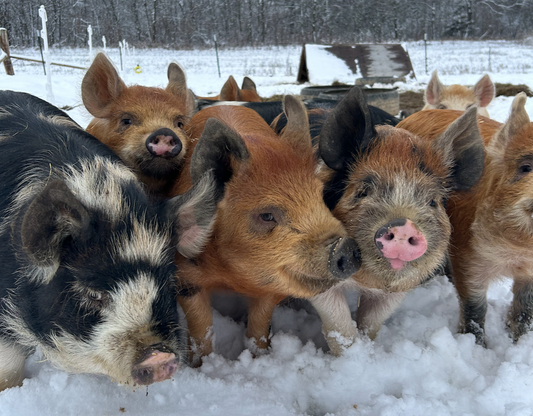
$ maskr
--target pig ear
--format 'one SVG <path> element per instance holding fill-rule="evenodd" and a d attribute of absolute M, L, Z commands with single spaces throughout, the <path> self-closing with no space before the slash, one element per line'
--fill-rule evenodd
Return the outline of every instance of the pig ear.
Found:
<path fill-rule="evenodd" d="M 190 112 L 194 109 L 195 104 L 195 100 L 194 95 L 187 87 L 186 74 L 182 67 L 176 62 L 171 62 L 168 67 L 167 71 L 167 75 L 169 82 L 166 88 L 166 91 L 174 95 L 183 102 L 187 103 L 187 111 Z"/>
<path fill-rule="evenodd" d="M 211 234 L 216 215 L 217 205 L 223 195 L 218 189 L 213 170 L 208 170 L 199 179 L 190 190 L 183 194 L 166 201 L 166 207 L 167 216 L 174 217 L 175 230 L 177 237 L 177 249 L 184 256 L 188 258 L 193 258 L 202 252 Z"/>
<path fill-rule="evenodd" d="M 239 101 L 240 97 L 239 88 L 233 76 L 230 75 L 225 83 L 222 88 L 219 97 L 219 99 L 223 101 Z"/>
<path fill-rule="evenodd" d="M 437 70 L 434 70 L 425 92 L 425 102 L 431 105 L 435 105 L 438 104 L 441 95 L 444 88 L 444 85 L 440 81 L 438 77 Z"/>
<path fill-rule="evenodd" d="M 309 126 L 309 121 L 307 111 L 302 101 L 297 97 L 290 95 L 285 95 L 283 101 L 283 111 L 286 117 L 287 123 L 280 137 L 290 143 L 294 147 L 303 151 L 312 151 L 312 145 Z"/>
<path fill-rule="evenodd" d="M 110 106 L 122 93 L 127 87 L 120 77 L 113 65 L 109 60 L 104 53 L 100 52 L 96 56 L 93 62 L 89 68 L 82 81 L 82 100 L 86 108 L 94 117 L 101 118 L 108 118 L 110 115 Z"/>
<path fill-rule="evenodd" d="M 529 117 L 525 109 L 525 105 L 527 100 L 527 96 L 525 92 L 520 92 L 514 99 L 512 103 L 510 116 L 498 133 L 492 138 L 489 144 L 488 149 L 494 157 L 502 157 L 508 144 L 515 135 L 526 125 L 530 123 Z"/>
<path fill-rule="evenodd" d="M 244 90 L 248 90 L 252 91 L 257 92 L 256 85 L 253 80 L 248 77 L 245 76 L 243 80 L 241 89 Z"/>
<path fill-rule="evenodd" d="M 232 178 L 234 165 L 231 161 L 236 161 L 240 162 L 248 159 L 249 155 L 248 151 L 241 137 L 233 130 L 217 119 L 209 118 L 206 123 L 204 129 L 191 157 L 191 179 L 194 184 L 207 171 L 212 170 L 216 180 L 219 191 L 223 192 L 225 183 Z"/>
<path fill-rule="evenodd" d="M 476 84 L 474 88 L 474 93 L 479 103 L 479 107 L 487 107 L 494 97 L 495 95 L 495 87 L 489 76 L 490 75 L 485 74 Z"/>
<path fill-rule="evenodd" d="M 34 263 L 43 266 L 49 266 L 58 261 L 60 246 L 68 239 L 87 238 L 90 222 L 90 217 L 88 212 L 62 180 L 51 180 L 30 205 L 23 218 L 21 230 L 22 247 Z"/>
<path fill-rule="evenodd" d="M 325 121 L 319 137 L 319 154 L 329 168 L 338 171 L 346 170 L 359 153 L 366 148 L 377 134 L 372 119 L 363 91 L 358 87 L 353 87 L 333 110 Z"/>
<path fill-rule="evenodd" d="M 452 178 L 453 182 L 450 186 L 455 190 L 463 190 L 470 189 L 479 179 L 483 172 L 484 166 L 485 152 L 483 142 L 477 124 L 477 107 L 472 106 L 460 117 L 456 120 L 438 137 L 434 141 L 434 148 L 441 151 L 448 165 L 452 166 Z"/>

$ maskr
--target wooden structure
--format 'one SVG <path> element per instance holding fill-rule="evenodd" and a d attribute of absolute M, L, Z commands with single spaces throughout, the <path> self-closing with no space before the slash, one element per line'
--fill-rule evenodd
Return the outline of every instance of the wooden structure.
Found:
<path fill-rule="evenodd" d="M 5 70 L 7 75 L 14 75 L 14 71 L 10 57 L 9 48 L 9 44 L 7 32 L 6 28 L 0 28 L 0 62 L 3 62 Z"/>
<path fill-rule="evenodd" d="M 331 84 L 336 81 L 354 83 L 355 78 L 377 78 L 381 77 L 394 78 L 409 76 L 414 76 L 413 68 L 408 54 L 400 44 L 366 44 L 344 45 L 322 45 L 304 44 L 302 51 L 297 78 L 298 83 L 310 82 L 314 84 Z"/>

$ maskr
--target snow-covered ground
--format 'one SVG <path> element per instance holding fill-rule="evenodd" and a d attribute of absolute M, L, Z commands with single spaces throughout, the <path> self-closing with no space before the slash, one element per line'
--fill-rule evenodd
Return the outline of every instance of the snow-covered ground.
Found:
<path fill-rule="evenodd" d="M 533 414 L 533 334 L 526 335 L 514 346 L 505 329 L 506 312 L 512 297 L 508 279 L 496 284 L 490 289 L 487 319 L 487 349 L 475 345 L 473 336 L 456 333 L 459 311 L 455 290 L 445 276 L 411 292 L 402 305 L 384 325 L 374 342 L 363 336 L 338 359 L 324 352 L 325 344 L 318 317 L 307 307 L 300 309 L 281 307 L 274 313 L 272 347 L 268 354 L 255 358 L 243 347 L 244 325 L 215 311 L 216 353 L 207 358 L 200 369 L 183 368 L 170 380 L 134 391 L 118 386 L 105 376 L 69 375 L 55 368 L 38 353 L 27 361 L 24 385 L 0 393 L 0 415 L 258 415 L 375 415 L 392 416 L 441 415 L 528 416 Z M 187 72 L 190 87 L 199 95 L 217 94 L 230 73 L 240 82 L 245 74 L 253 78 L 261 96 L 299 92 L 303 86 L 295 83 L 301 48 L 296 47 L 220 50 L 221 79 L 218 75 L 215 51 L 177 51 L 168 49 L 132 50 L 125 56 L 123 77 L 127 84 L 166 86 L 166 68 L 171 60 L 177 60 Z M 485 72 L 496 82 L 532 85 L 533 46 L 514 42 L 431 42 L 428 46 L 428 75 L 425 70 L 424 44 L 406 43 L 417 78 L 398 85 L 401 90 L 423 90 L 434 68 L 438 69 L 441 82 L 473 85 Z M 0 65 L 0 88 L 27 92 L 46 99 L 46 79 L 40 65 L 14 59 L 15 76 L 9 78 Z M 56 105 L 73 107 L 80 104 L 80 87 L 83 71 L 52 66 L 52 82 Z M 90 61 L 87 50 L 51 49 L 53 61 L 88 66 Z M 499 97 L 487 108 L 494 119 L 505 122 L 512 97 Z M 67 112 L 83 127 L 91 119 L 81 105 Z M 12 54 L 38 58 L 39 50 L 19 50 L 12 46 Z M 118 49 L 110 49 L 108 54 L 120 68 Z M 350 294 L 354 310 L 357 304 L 356 294 Z M 533 116 L 533 98 L 526 105 Z M 137 64 L 143 69 L 140 75 L 132 70 Z M 220 306 L 230 304 L 226 298 Z"/>

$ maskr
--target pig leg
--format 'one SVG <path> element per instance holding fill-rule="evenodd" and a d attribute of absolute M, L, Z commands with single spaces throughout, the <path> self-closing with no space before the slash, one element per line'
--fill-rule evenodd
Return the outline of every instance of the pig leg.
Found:
<path fill-rule="evenodd" d="M 387 293 L 380 290 L 372 291 L 362 291 L 356 315 L 356 320 L 358 329 L 368 335 L 370 339 L 374 339 L 382 324 L 393 312 L 405 298 L 406 292 L 399 292 Z"/>
<path fill-rule="evenodd" d="M 467 279 L 457 267 L 455 267 L 453 276 L 455 285 L 459 296 L 460 306 L 460 319 L 458 331 L 461 333 L 470 333 L 474 335 L 476 339 L 476 343 L 486 347 L 484 328 L 486 312 L 487 312 L 487 294 L 489 283 L 489 278 Z"/>
<path fill-rule="evenodd" d="M 270 326 L 273 312 L 277 304 L 285 297 L 266 297 L 262 298 L 250 298 L 249 300 L 248 323 L 246 337 L 252 342 L 247 342 L 247 347 L 251 348 L 252 352 L 258 352 L 256 350 L 266 349 L 269 345 Z"/>
<path fill-rule="evenodd" d="M 340 356 L 344 350 L 354 342 L 357 336 L 357 329 L 352 319 L 348 303 L 341 287 L 338 285 L 329 290 L 310 299 L 311 304 L 315 307 L 322 321 L 322 330 L 332 353 L 336 356 Z"/>
<path fill-rule="evenodd" d="M 514 296 L 508 316 L 508 322 L 510 329 L 510 334 L 514 342 L 517 342 L 519 338 L 530 330 L 533 316 L 533 282 L 521 281 L 515 280 L 513 286 L 513 292 Z"/>
<path fill-rule="evenodd" d="M 2 340 L 0 340 L 0 391 L 13 387 L 22 385 L 24 370 L 24 365 L 26 357 L 17 347 L 12 344 Z"/>
<path fill-rule="evenodd" d="M 183 310 L 186 317 L 189 334 L 189 339 L 191 351 L 191 364 L 194 368 L 201 364 L 201 357 L 209 355 L 213 350 L 214 346 L 213 319 L 209 293 L 206 289 L 188 297 L 179 297 L 179 302 Z"/>

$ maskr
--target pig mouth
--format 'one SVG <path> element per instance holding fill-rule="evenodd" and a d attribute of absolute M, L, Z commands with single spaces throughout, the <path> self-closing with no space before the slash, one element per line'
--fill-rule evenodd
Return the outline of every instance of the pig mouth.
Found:
<path fill-rule="evenodd" d="M 312 275 L 298 269 L 298 270 L 287 267 L 284 267 L 282 270 L 284 274 L 288 276 L 290 280 L 295 280 L 308 288 L 313 290 L 318 287 L 323 288 L 323 287 L 328 288 L 338 281 L 332 277 L 328 276 Z"/>

